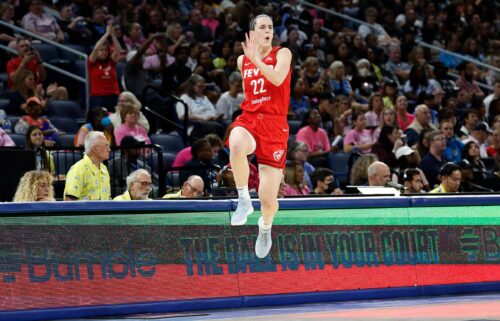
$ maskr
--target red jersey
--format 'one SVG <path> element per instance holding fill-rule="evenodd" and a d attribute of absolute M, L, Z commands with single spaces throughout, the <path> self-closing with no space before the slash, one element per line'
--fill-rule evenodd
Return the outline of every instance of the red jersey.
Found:
<path fill-rule="evenodd" d="M 7 81 L 8 79 L 7 85 L 8 83 L 8 88 L 12 89 L 14 85 L 13 81 L 10 77 L 10 74 L 16 71 L 19 67 L 21 63 L 22 59 L 20 57 L 16 57 L 11 59 L 7 62 L 6 70 L 8 77 Z M 38 64 L 35 58 L 34 58 L 29 61 L 28 61 L 24 67 L 24 69 L 31 70 L 34 75 L 35 79 L 35 83 L 38 84 L 39 82 L 39 75 Z"/>
<path fill-rule="evenodd" d="M 290 83 L 292 71 L 290 67 L 288 74 L 283 83 L 279 86 L 274 85 L 264 77 L 258 68 L 244 55 L 242 63 L 242 73 L 244 84 L 245 98 L 241 105 L 241 109 L 248 112 L 287 116 L 288 112 L 290 99 Z M 277 52 L 282 47 L 273 47 L 271 52 L 261 60 L 266 64 L 275 68 L 277 61 Z"/>
<path fill-rule="evenodd" d="M 113 59 L 109 58 L 107 62 L 101 62 L 97 60 L 93 63 L 90 62 L 90 59 L 87 60 L 87 65 L 89 74 L 90 92 L 90 96 L 98 96 L 119 95 L 120 92 L 117 77 L 116 68 L 116 64 Z"/>

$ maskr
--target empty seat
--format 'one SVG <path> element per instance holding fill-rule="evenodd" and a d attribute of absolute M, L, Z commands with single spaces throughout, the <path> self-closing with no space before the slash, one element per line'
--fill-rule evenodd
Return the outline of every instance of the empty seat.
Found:
<path fill-rule="evenodd" d="M 44 61 L 49 62 L 53 60 L 57 60 L 60 59 L 59 54 L 57 48 L 49 44 L 41 43 L 32 43 L 32 47 L 38 51 L 41 57 Z"/>
<path fill-rule="evenodd" d="M 64 150 L 62 151 L 56 151 L 51 154 L 53 158 L 55 167 L 55 175 L 66 175 L 72 165 L 79 161 L 82 157 L 82 151 L 70 151 Z"/>
<path fill-rule="evenodd" d="M 302 121 L 300 120 L 288 120 L 289 127 L 290 133 L 295 135 L 301 127 Z"/>
<path fill-rule="evenodd" d="M 76 119 L 63 117 L 50 117 L 49 119 L 56 128 L 63 131 L 67 134 L 75 134 L 78 132 L 79 128 L 78 124 Z"/>
<path fill-rule="evenodd" d="M 349 178 L 348 175 L 348 166 L 349 160 L 351 153 L 338 152 L 336 153 L 328 153 L 328 159 L 330 167 L 334 172 L 335 178 L 337 178 L 339 182 L 340 186 L 344 187 L 347 183 Z"/>
<path fill-rule="evenodd" d="M 81 108 L 78 103 L 74 101 L 64 100 L 50 100 L 48 106 L 48 117 L 52 116 L 70 118 L 77 119 L 81 117 Z"/>
<path fill-rule="evenodd" d="M 175 153 L 164 152 L 162 153 L 163 157 L 163 168 L 165 171 L 169 169 L 173 163 L 175 159 L 176 155 Z M 158 157 L 152 157 L 152 171 L 156 173 L 160 172 L 159 171 L 158 162 Z"/>
<path fill-rule="evenodd" d="M 26 145 L 25 135 L 15 134 L 9 134 L 9 135 L 14 142 L 16 146 L 21 147 L 25 147 Z"/>
<path fill-rule="evenodd" d="M 9 99 L 0 99 L 0 109 L 5 109 L 5 107 L 9 105 Z"/>
<path fill-rule="evenodd" d="M 58 136 L 59 145 L 62 147 L 70 147 L 74 146 L 74 134 L 64 134 Z"/>
<path fill-rule="evenodd" d="M 183 149 L 185 147 L 183 141 L 181 137 L 177 135 L 161 134 L 154 134 L 152 135 L 151 136 L 151 142 L 158 145 L 162 147 L 163 152 L 176 153 Z"/>

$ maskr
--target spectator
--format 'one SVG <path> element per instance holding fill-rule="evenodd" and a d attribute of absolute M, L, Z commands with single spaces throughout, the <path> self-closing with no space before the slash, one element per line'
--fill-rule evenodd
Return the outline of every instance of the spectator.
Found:
<path fill-rule="evenodd" d="M 471 108 L 464 110 L 463 119 L 464 124 L 460 129 L 460 133 L 462 140 L 464 140 L 468 138 L 472 133 L 472 132 L 478 123 L 479 121 L 479 115 L 477 110 Z"/>
<path fill-rule="evenodd" d="M 40 116 L 42 111 L 42 103 L 39 98 L 35 97 L 30 97 L 27 101 L 23 107 L 28 115 L 23 116 L 17 123 L 15 127 L 15 132 L 22 135 L 26 134 L 28 127 L 32 126 L 36 126 L 40 128 L 43 132 L 45 139 L 50 142 L 50 146 L 54 145 L 57 139 L 57 136 L 61 133 L 49 120 L 46 116 Z"/>
<path fill-rule="evenodd" d="M 179 181 L 184 182 L 188 176 L 193 175 L 197 175 L 201 177 L 204 182 L 205 190 L 209 195 L 212 191 L 212 186 L 213 182 L 215 182 L 218 166 L 215 166 L 213 162 L 213 153 L 212 148 L 208 140 L 204 138 L 202 138 L 195 141 L 192 146 L 192 159 L 185 164 L 184 169 L 180 171 L 180 177 Z"/>
<path fill-rule="evenodd" d="M 146 142 L 146 144 L 151 144 L 151 141 L 146 131 L 143 127 L 139 125 L 139 119 L 140 111 L 138 107 L 131 104 L 127 104 L 120 107 L 120 116 L 122 120 L 122 124 L 116 128 L 114 132 L 116 145 L 120 146 L 122 139 L 126 136 L 132 136 L 137 140 Z"/>
<path fill-rule="evenodd" d="M 161 34 L 154 34 L 149 37 L 137 51 L 129 51 L 127 54 L 127 61 L 124 72 L 123 79 L 125 88 L 133 93 L 137 97 L 142 98 L 143 92 L 146 86 L 152 84 L 153 79 L 148 70 L 144 69 L 143 65 L 145 60 L 144 56 L 154 41 L 155 41 L 164 36 Z"/>
<path fill-rule="evenodd" d="M 441 168 L 439 172 L 440 180 L 441 184 L 429 193 L 456 193 L 459 191 L 461 180 L 461 174 L 460 167 L 453 163 L 445 163 Z"/>
<path fill-rule="evenodd" d="M 330 66 L 330 82 L 329 84 L 332 91 L 336 96 L 341 95 L 350 96 L 354 95 L 349 81 L 345 77 L 345 73 L 344 64 L 340 61 L 334 61 Z"/>
<path fill-rule="evenodd" d="M 41 0 L 32 0 L 28 1 L 29 11 L 22 19 L 22 27 L 28 31 L 32 32 L 38 35 L 53 41 L 62 43 L 64 40 L 64 35 L 59 26 L 55 18 L 43 12 L 44 11 L 43 6 Z"/>
<path fill-rule="evenodd" d="M 107 24 L 111 23 L 113 18 L 111 15 L 108 15 L 106 7 L 99 5 L 92 8 L 92 18 L 89 22 L 88 27 L 90 31 L 91 29 L 92 35 L 92 41 L 95 42 L 103 36 L 106 32 L 107 28 Z"/>
<path fill-rule="evenodd" d="M 118 81 L 116 71 L 116 64 L 119 60 L 122 49 L 121 46 L 113 32 L 111 23 L 106 27 L 106 31 L 95 45 L 91 53 L 87 62 L 87 66 L 89 75 L 90 91 L 90 108 L 104 106 L 112 110 L 116 104 L 119 92 Z M 114 47 L 114 51 L 110 54 L 110 47 L 107 43 L 109 37 L 111 37 Z"/>
<path fill-rule="evenodd" d="M 356 152 L 358 151 L 364 154 L 370 152 L 374 142 L 370 131 L 366 129 L 366 119 L 364 113 L 361 111 L 355 111 L 352 115 L 353 128 L 346 135 L 343 142 L 344 148 L 344 152 L 348 153 L 353 151 Z"/>
<path fill-rule="evenodd" d="M 15 145 L 14 141 L 10 138 L 9 134 L 2 128 L 0 126 L 0 147 L 10 147 L 15 146 Z"/>
<path fill-rule="evenodd" d="M 401 172 L 402 174 L 400 180 L 403 184 L 404 185 L 404 189 L 403 194 L 416 194 L 423 193 L 423 185 L 421 177 L 420 172 L 418 169 L 412 168 L 406 168 Z"/>
<path fill-rule="evenodd" d="M 419 134 L 421 133 L 423 129 L 427 129 L 438 130 L 431 122 L 431 114 L 430 110 L 427 106 L 422 104 L 415 108 L 415 118 L 412 122 L 407 128 L 405 132 L 407 136 L 408 144 L 412 145 L 418 141 Z"/>
<path fill-rule="evenodd" d="M 196 124 L 188 129 L 191 141 L 193 141 L 210 133 L 215 133 L 222 137 L 224 136 L 224 127 L 218 121 L 223 115 L 218 112 L 208 98 L 208 97 L 203 94 L 205 85 L 205 81 L 204 78 L 198 75 L 192 75 L 188 81 L 187 92 L 180 97 L 188 106 L 188 115 L 185 115 L 183 103 L 177 103 L 176 108 L 179 119 L 182 120 L 187 116 L 191 122 Z"/>
<path fill-rule="evenodd" d="M 381 113 L 381 122 L 379 126 L 374 130 L 372 136 L 374 141 L 377 141 L 380 135 L 381 129 L 382 127 L 387 125 L 399 128 L 397 122 L 397 114 L 395 110 L 395 109 L 388 107 L 384 107 Z"/>
<path fill-rule="evenodd" d="M 425 175 L 421 169 L 417 167 L 420 162 L 420 160 L 417 154 L 414 150 L 407 146 L 403 146 L 398 148 L 395 153 L 398 164 L 397 172 L 401 175 L 406 169 L 411 168 L 416 168 L 419 172 L 423 187 L 425 191 L 429 191 L 430 189 L 428 181 Z"/>
<path fill-rule="evenodd" d="M 186 66 L 190 52 L 189 47 L 183 46 L 178 46 L 174 51 L 175 61 L 164 70 L 162 84 L 162 88 L 164 91 L 178 95 L 186 92 L 190 77 L 192 73 L 191 69 Z"/>
<path fill-rule="evenodd" d="M 401 61 L 401 50 L 400 45 L 396 44 L 392 44 L 394 45 L 389 46 L 389 51 L 388 60 L 386 64 L 385 63 L 385 68 L 392 73 L 397 77 L 399 82 L 402 83 L 406 82 L 409 78 L 411 67 L 408 63 Z"/>
<path fill-rule="evenodd" d="M 212 33 L 210 29 L 202 25 L 202 15 L 200 9 L 193 9 L 189 14 L 188 24 L 184 31 L 187 37 L 188 41 L 192 42 L 197 41 L 204 43 L 209 43 L 213 41 Z"/>
<path fill-rule="evenodd" d="M 318 168 L 311 173 L 311 180 L 313 183 L 313 189 L 311 190 L 311 194 L 322 195 L 342 195 L 343 193 L 336 182 L 333 171 L 329 169 L 325 168 Z"/>
<path fill-rule="evenodd" d="M 80 147 L 84 146 L 85 139 L 89 132 L 94 131 L 99 131 L 103 132 L 110 146 L 115 146 L 114 129 L 110 117 L 106 108 L 102 107 L 98 107 L 88 111 L 86 123 L 80 127 L 80 128 L 74 139 L 74 144 L 76 147 Z"/>
<path fill-rule="evenodd" d="M 149 47 L 149 53 L 145 57 L 142 65 L 143 69 L 147 71 L 150 77 L 153 79 L 161 80 L 166 67 L 173 63 L 175 59 L 168 54 L 168 41 L 164 33 L 160 33 L 160 34 L 153 36 L 153 41 L 152 46 Z"/>
<path fill-rule="evenodd" d="M 200 176 L 196 175 L 192 175 L 187 178 L 187 180 L 182 184 L 182 188 L 177 192 L 164 195 L 163 198 L 169 199 L 172 198 L 193 198 L 202 197 L 204 194 L 204 181 Z"/>
<path fill-rule="evenodd" d="M 51 201 L 55 201 L 54 196 L 54 191 L 52 185 L 53 177 L 49 172 L 40 170 L 33 170 L 25 173 L 21 178 L 12 202 L 30 202 Z"/>
<path fill-rule="evenodd" d="M 398 125 L 401 130 L 405 131 L 408 127 L 414 120 L 415 116 L 411 114 L 407 111 L 408 104 L 406 96 L 402 95 L 399 95 L 396 100 L 396 104 L 395 108 L 397 113 L 397 119 Z"/>
<path fill-rule="evenodd" d="M 395 127 L 386 125 L 382 127 L 382 129 L 379 138 L 373 146 L 371 152 L 377 155 L 380 161 L 386 164 L 391 168 L 397 167 L 397 161 L 395 156 L 394 151 L 398 149 L 403 143 L 400 139 L 400 131 Z"/>
<path fill-rule="evenodd" d="M 132 136 L 125 136 L 122 140 L 120 147 L 122 148 L 120 155 L 115 157 L 108 163 L 108 167 L 111 179 L 111 184 L 112 194 L 115 195 L 125 191 L 126 181 L 127 176 L 137 169 L 144 169 L 151 173 L 151 167 L 146 163 L 145 158 L 146 151 L 144 147 L 145 143 L 144 141 L 140 141 Z"/>
<path fill-rule="evenodd" d="M 167 27 L 166 32 L 167 40 L 169 43 L 167 51 L 169 55 L 174 56 L 176 48 L 184 44 L 185 45 L 189 45 L 185 42 L 186 38 L 187 37 L 183 34 L 182 25 L 178 22 L 171 22 Z"/>
<path fill-rule="evenodd" d="M 461 170 L 461 177 L 460 192 L 492 192 L 494 191 L 483 186 L 478 185 L 475 181 L 474 176 L 474 165 L 470 163 L 467 159 L 464 159 L 458 164 Z"/>
<path fill-rule="evenodd" d="M 38 84 L 44 81 L 46 76 L 46 72 L 43 65 L 43 61 L 38 51 L 31 47 L 31 42 L 25 38 L 21 37 L 16 40 L 16 44 L 18 56 L 9 60 L 6 65 L 6 69 L 8 77 L 8 81 L 7 83 L 9 88 L 13 88 L 14 84 L 20 73 L 24 70 L 28 70 L 32 72 L 35 78 L 35 83 Z"/>
<path fill-rule="evenodd" d="M 490 112 L 489 114 L 490 106 L 490 105 L 492 101 L 500 98 L 500 78 L 494 81 L 493 88 L 493 92 L 484 99 L 483 102 L 485 106 L 486 110 L 485 111 L 485 115 L 489 120 Z"/>
<path fill-rule="evenodd" d="M 467 160 L 472 166 L 474 177 L 473 181 L 475 184 L 488 187 L 490 185 L 487 181 L 489 175 L 488 174 L 485 165 L 481 159 L 480 153 L 480 149 L 478 144 L 472 141 L 465 143 L 462 153 L 462 159 Z"/>
<path fill-rule="evenodd" d="M 25 135 L 26 145 L 26 150 L 34 150 L 36 154 L 36 170 L 45 170 L 53 174 L 55 170 L 54 161 L 52 155 L 45 149 L 46 143 L 41 129 L 37 126 L 30 126 L 27 130 Z"/>
<path fill-rule="evenodd" d="M 127 190 L 123 194 L 116 197 L 112 200 L 118 201 L 141 200 L 150 200 L 149 195 L 152 189 L 152 181 L 151 176 L 147 170 L 143 169 L 137 169 L 127 176 L 126 182 L 127 184 Z"/>
<path fill-rule="evenodd" d="M 305 93 L 308 97 L 312 99 L 317 98 L 325 92 L 329 88 L 328 81 L 328 69 L 321 71 L 319 62 L 316 57 L 307 57 L 301 65 L 299 74 L 304 83 L 305 89 Z"/>
<path fill-rule="evenodd" d="M 451 32 L 447 34 L 445 41 L 445 47 L 447 51 L 454 53 L 458 52 L 460 45 L 460 39 L 457 33 Z M 439 59 L 443 64 L 446 68 L 450 68 L 455 69 L 462 61 L 462 59 L 444 52 L 439 53 Z"/>
<path fill-rule="evenodd" d="M 0 4 L 0 19 L 7 23 L 16 24 L 12 19 L 14 15 L 14 6 L 9 2 L 4 2 Z M 11 47 L 15 46 L 16 36 L 15 38 L 14 32 L 11 28 L 0 26 L 0 42 L 5 45 Z M 0 54 L 0 60 L 4 61 L 8 60 L 7 56 L 3 51 Z M 0 71 L 4 71 L 4 66 L 0 66 Z"/>
<path fill-rule="evenodd" d="M 241 73 L 237 72 L 233 72 L 229 77 L 229 90 L 223 93 L 219 98 L 216 104 L 216 108 L 218 113 L 223 115 L 224 120 L 229 120 L 233 119 L 233 114 L 237 111 L 245 96 L 242 93 L 242 80 Z"/>
<path fill-rule="evenodd" d="M 142 28 L 140 24 L 136 22 L 134 22 L 127 27 L 127 35 L 124 36 L 124 41 L 126 46 L 126 50 L 129 52 L 132 51 L 136 51 L 140 49 L 146 42 L 147 41 L 142 32 Z"/>
<path fill-rule="evenodd" d="M 15 91 L 11 92 L 9 98 L 9 104 L 6 109 L 7 114 L 12 115 L 22 115 L 26 111 L 22 108 L 26 105 L 27 100 L 32 97 L 38 97 L 44 107 L 46 103 L 41 97 L 42 96 L 41 89 L 41 85 L 37 86 L 35 82 L 35 78 L 33 74 L 30 70 L 21 70 L 18 74 L 14 86 Z"/>
<path fill-rule="evenodd" d="M 212 149 L 213 158 L 217 163 L 218 165 L 223 166 L 228 163 L 228 161 L 220 162 L 218 161 L 219 157 L 219 152 L 225 147 L 220 137 L 215 134 L 209 134 L 204 137 L 209 141 Z M 188 146 L 183 149 L 177 153 L 176 157 L 171 167 L 182 167 L 186 165 L 186 163 L 192 159 L 192 146 Z"/>
<path fill-rule="evenodd" d="M 429 152 L 423 156 L 422 160 L 419 166 L 425 174 L 429 182 L 429 186 L 432 188 L 439 183 L 439 174 L 441 167 L 445 164 L 445 160 L 443 158 L 443 154 L 446 147 L 446 139 L 444 135 L 439 131 L 432 131 L 427 134 L 429 143 Z"/>
<path fill-rule="evenodd" d="M 351 116 L 353 111 L 350 98 L 342 95 L 337 97 L 337 109 L 335 113 L 334 132 L 335 135 L 345 136 L 349 130 L 353 127 L 352 121 L 352 117 Z"/>
<path fill-rule="evenodd" d="M 146 37 L 150 37 L 150 35 L 160 33 L 165 33 L 166 29 L 165 22 L 163 18 L 163 14 L 161 10 L 158 9 L 160 8 L 152 8 L 152 9 L 145 13 L 148 15 L 148 19 L 146 20 L 144 31 Z M 161 3 L 161 1 L 160 1 L 156 3 Z"/>
<path fill-rule="evenodd" d="M 363 24 L 358 27 L 358 32 L 363 40 L 370 34 L 374 35 L 377 39 L 378 43 L 382 45 L 391 44 L 399 44 L 399 41 L 395 38 L 391 38 L 380 24 L 377 23 L 378 12 L 376 8 L 372 7 L 368 7 L 364 12 L 364 16 L 367 23 L 372 26 L 367 26 Z"/>
<path fill-rule="evenodd" d="M 352 167 L 349 171 L 350 173 L 350 184 L 354 186 L 368 185 L 368 167 L 374 162 L 378 161 L 378 157 L 374 154 L 364 154 L 359 157 L 354 163 Z"/>
<path fill-rule="evenodd" d="M 457 87 L 461 90 L 463 90 L 467 92 L 471 98 L 477 98 L 483 100 L 485 96 L 483 91 L 480 88 L 475 80 L 476 67 L 474 63 L 468 62 L 463 62 L 457 68 L 460 73 L 460 78 L 456 82 Z"/>
<path fill-rule="evenodd" d="M 487 126 L 485 123 L 481 122 L 476 125 L 468 138 L 462 141 L 462 143 L 466 144 L 470 142 L 474 142 L 478 146 L 480 155 L 480 158 L 488 158 L 487 147 L 486 143 L 487 141 L 488 136 L 491 132 L 491 131 Z"/>
<path fill-rule="evenodd" d="M 398 91 L 398 84 L 394 81 L 392 80 L 388 80 L 384 82 L 383 91 L 382 96 L 383 94 L 383 103 L 384 107 L 390 107 L 388 108 L 394 109 L 395 108 Z"/>
<path fill-rule="evenodd" d="M 368 107 L 369 111 L 365 113 L 366 123 L 366 127 L 371 128 L 375 128 L 379 126 L 381 121 L 382 111 L 382 110 L 384 106 L 383 100 L 381 95 L 377 93 L 376 93 L 372 95 L 371 96 L 369 100 Z"/>
<path fill-rule="evenodd" d="M 213 62 L 212 58 L 212 54 L 210 50 L 202 47 L 199 51 L 196 57 L 197 64 L 194 69 L 193 73 L 201 76 L 205 79 L 206 83 L 204 93 L 211 101 L 215 103 L 220 96 L 222 92 L 228 90 L 228 80 L 226 74 L 222 68 L 216 68 Z"/>
<path fill-rule="evenodd" d="M 454 133 L 453 128 L 453 123 L 449 120 L 444 120 L 440 122 L 440 131 L 443 133 L 447 140 L 446 147 L 444 154 L 444 159 L 449 162 L 458 163 L 461 159 L 461 155 L 464 144 L 458 139 Z"/>
<path fill-rule="evenodd" d="M 319 127 L 322 121 L 320 113 L 317 109 L 310 109 L 306 114 L 303 121 L 302 126 L 297 133 L 296 140 L 303 142 L 306 144 L 309 151 L 309 162 L 314 166 L 329 167 L 327 157 L 332 148 L 329 143 L 328 136 L 325 130 Z"/>
<path fill-rule="evenodd" d="M 68 43 L 77 44 L 88 46 L 92 45 L 92 33 L 87 27 L 87 22 L 85 17 L 81 16 L 74 17 L 74 16 L 71 4 L 67 3 L 63 3 L 60 7 L 59 12 L 59 17 L 57 21 L 61 29 L 64 34 L 65 39 Z"/>
<path fill-rule="evenodd" d="M 368 168 L 367 172 L 368 176 L 368 185 L 371 186 L 385 186 L 390 180 L 390 169 L 385 163 L 378 161 L 373 162 Z"/>
<path fill-rule="evenodd" d="M 304 116 L 310 108 L 309 98 L 304 95 L 305 89 L 304 83 L 301 78 L 297 78 L 292 81 L 292 91 L 290 99 L 290 105 L 288 115 L 289 118 L 294 119 L 302 120 Z"/>
<path fill-rule="evenodd" d="M 309 188 L 312 190 L 312 183 L 310 178 L 310 174 L 315 170 L 314 166 L 307 161 L 308 154 L 308 150 L 307 145 L 303 142 L 299 141 L 295 141 L 288 146 L 287 156 L 287 160 L 300 162 L 304 169 L 304 179 Z"/>
<path fill-rule="evenodd" d="M 64 201 L 83 200 L 109 200 L 111 195 L 110 184 L 110 178 L 107 167 L 102 163 L 109 158 L 110 149 L 104 133 L 96 131 L 92 131 L 85 138 L 85 150 L 84 158 L 79 161 L 72 166 L 67 174 L 64 192 Z"/>
<path fill-rule="evenodd" d="M 423 92 L 431 95 L 434 89 L 440 87 L 439 83 L 434 79 L 429 78 L 427 75 L 427 65 L 423 65 L 415 65 L 411 67 L 409 78 L 406 82 L 404 86 L 403 90 L 405 94 L 408 98 L 416 101 L 418 96 Z"/>
<path fill-rule="evenodd" d="M 492 143 L 491 145 L 487 147 L 487 151 L 488 157 L 493 158 L 500 156 L 500 126 L 496 126 L 498 127 L 493 130 L 492 139 Z"/>
<path fill-rule="evenodd" d="M 132 92 L 128 91 L 124 91 L 119 94 L 117 106 L 115 108 L 115 113 L 109 116 L 114 128 L 118 128 L 122 123 L 121 112 L 121 108 L 126 105 L 131 105 L 138 109 L 139 109 L 139 114 L 138 125 L 144 128 L 147 133 L 150 127 L 149 122 L 140 110 L 142 108 L 142 104 Z"/>
<path fill-rule="evenodd" d="M 284 176 L 285 182 L 283 194 L 285 196 L 309 195 L 310 190 L 305 182 L 304 177 L 304 169 L 301 163 L 296 161 L 287 161 L 284 172 Z"/>

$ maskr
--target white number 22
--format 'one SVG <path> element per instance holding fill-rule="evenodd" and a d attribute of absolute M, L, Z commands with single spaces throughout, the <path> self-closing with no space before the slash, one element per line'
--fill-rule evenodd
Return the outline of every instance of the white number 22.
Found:
<path fill-rule="evenodd" d="M 265 79 L 261 78 L 257 80 L 251 80 L 251 82 L 250 83 L 253 88 L 253 94 L 256 95 L 261 94 L 267 91 L 264 88 L 264 80 Z M 256 88 L 260 85 L 260 89 Z"/>

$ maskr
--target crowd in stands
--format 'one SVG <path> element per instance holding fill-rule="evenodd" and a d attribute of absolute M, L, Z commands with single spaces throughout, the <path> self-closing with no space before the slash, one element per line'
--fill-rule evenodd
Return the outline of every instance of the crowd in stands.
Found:
<path fill-rule="evenodd" d="M 50 0 L 3 1 L 0 5 L 0 19 L 60 44 L 86 48 L 90 95 L 87 119 L 74 134 L 74 146 L 85 148 L 85 156 L 71 168 L 65 177 L 64 199 L 69 200 L 146 199 L 163 195 L 153 195 L 158 178 L 151 164 L 142 159 L 153 134 L 173 132 L 168 123 L 141 108 L 145 106 L 178 125 L 187 117 L 189 143 L 177 156 L 172 166 L 179 171 L 179 187 L 164 197 L 196 197 L 216 195 L 221 187 L 234 188 L 228 154 L 224 141 L 229 125 L 239 115 L 242 99 L 242 78 L 235 61 L 243 52 L 241 43 L 252 17 L 264 12 L 274 19 L 274 43 L 288 48 L 293 52 L 291 93 L 289 110 L 290 138 L 280 197 L 319 194 L 340 195 L 347 192 L 346 185 L 384 186 L 390 181 L 405 186 L 404 193 L 483 192 L 500 190 L 500 72 L 500 37 L 499 10 L 494 0 L 427 1 L 401 0 L 310 2 L 371 24 L 361 25 L 293 1 L 275 1 L 201 0 L 183 1 L 151 0 L 58 0 L 55 6 Z M 62 147 L 59 137 L 65 132 L 55 126 L 47 112 L 52 102 L 63 100 L 82 101 L 66 84 L 48 77 L 42 56 L 36 48 L 37 40 L 19 34 L 9 27 L 0 26 L 0 43 L 16 50 L 16 56 L 0 49 L 0 71 L 6 75 L 1 94 L 8 102 L 0 111 L 0 146 L 15 146 L 9 134 L 26 135 L 26 148 L 39 151 L 36 171 L 26 173 L 21 180 L 14 201 L 53 200 L 54 196 L 50 186 L 55 177 L 53 156 L 44 147 Z M 419 45 L 421 41 L 493 66 L 487 70 L 468 60 Z M 257 159 L 250 157 L 250 189 L 254 194 L 259 190 Z M 108 160 L 110 146 L 136 148 L 142 151 L 122 151 L 119 157 Z M 91 181 L 82 185 L 81 175 L 87 175 Z M 19 118 L 15 126 L 8 121 L 11 116 Z M 149 85 L 157 87 L 154 93 L 147 90 Z"/>

